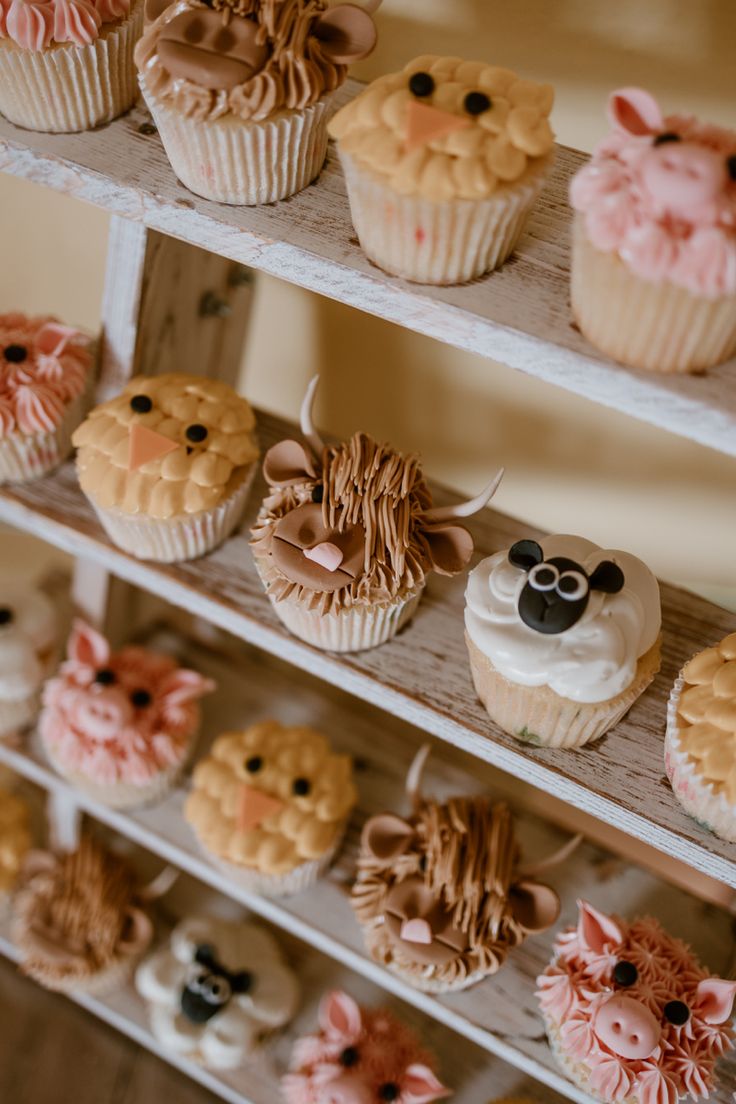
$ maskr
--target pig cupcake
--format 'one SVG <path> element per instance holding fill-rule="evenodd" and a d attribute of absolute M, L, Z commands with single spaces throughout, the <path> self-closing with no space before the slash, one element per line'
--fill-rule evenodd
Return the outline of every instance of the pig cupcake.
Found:
<path fill-rule="evenodd" d="M 0 738 L 25 728 L 34 720 L 40 706 L 40 693 L 43 682 L 51 673 L 57 659 L 56 648 L 58 629 L 56 612 L 50 599 L 41 590 L 7 583 L 0 586 Z"/>
<path fill-rule="evenodd" d="M 57 771 L 80 789 L 105 805 L 117 808 L 129 808 L 160 800 L 175 783 L 192 751 L 200 720 L 199 698 L 214 689 L 214 683 L 195 672 L 179 667 L 172 658 L 130 645 L 115 653 L 102 635 L 81 621 L 76 621 L 69 639 L 67 657 L 57 676 L 49 681 L 44 689 L 39 731 L 46 754 Z"/>
<path fill-rule="evenodd" d="M 664 372 L 699 372 L 719 363 L 736 352 L 736 131 L 701 122 L 689 115 L 664 115 L 654 97 L 639 88 L 623 88 L 611 94 L 607 110 L 612 132 L 597 148 L 591 160 L 572 180 L 570 195 L 576 214 L 573 234 L 572 301 L 574 315 L 583 333 L 602 352 L 631 367 Z"/>

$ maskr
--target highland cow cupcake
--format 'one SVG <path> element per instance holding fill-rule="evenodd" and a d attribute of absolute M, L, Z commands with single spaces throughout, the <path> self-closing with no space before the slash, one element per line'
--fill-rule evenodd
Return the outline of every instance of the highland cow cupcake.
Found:
<path fill-rule="evenodd" d="M 665 742 L 665 766 L 676 796 L 688 813 L 706 828 L 727 841 L 736 842 L 736 633 L 732 633 L 716 645 L 697 654 L 687 663 L 676 681 L 669 701 Z"/>
<path fill-rule="evenodd" d="M 553 160 L 554 136 L 548 121 L 554 97 L 552 86 L 519 78 L 514 72 L 481 62 L 468 62 L 456 57 L 421 56 L 399 72 L 381 77 L 339 111 L 329 125 L 344 169 L 353 223 L 363 250 L 375 264 L 392 274 L 425 284 L 457 284 L 476 278 L 502 265 L 517 244 L 532 207 L 543 186 Z"/>
<path fill-rule="evenodd" d="M 699 372 L 719 363 L 736 353 L 736 131 L 701 122 L 689 115 L 664 116 L 654 97 L 639 88 L 623 88 L 611 94 L 607 114 L 613 130 L 571 182 L 571 203 L 575 210 L 572 264 L 572 307 L 581 331 L 602 352 L 631 367 L 666 372 Z"/>
<path fill-rule="evenodd" d="M 453 521 L 477 512 L 492 498 L 503 474 L 499 472 L 489 487 L 473 501 L 449 507 L 435 508 L 417 456 L 403 454 L 361 432 L 339 445 L 325 445 L 312 425 L 311 410 L 317 379 L 309 387 L 302 407 L 301 428 L 306 442 L 282 441 L 267 452 L 263 470 L 269 488 L 252 531 L 254 561 L 277 616 L 294 635 L 318 647 L 343 653 L 373 648 L 394 636 L 413 616 L 431 571 L 453 576 L 465 568 L 474 550 L 471 534 Z"/>
<path fill-rule="evenodd" d="M 42 591 L 17 585 L 5 584 L 0 587 L 0 738 L 25 728 L 34 720 L 40 706 L 40 693 L 43 682 L 51 673 L 56 662 L 57 618 L 53 604 Z"/>
<path fill-rule="evenodd" d="M 231 204 L 263 204 L 282 199 L 304 189 L 319 173 L 326 157 L 328 120 L 334 91 L 345 81 L 348 64 L 371 53 L 377 36 L 371 16 L 354 3 L 329 6 L 322 0 L 213 0 L 177 0 L 170 4 L 154 2 L 149 13 L 152 20 L 135 51 L 141 87 L 175 173 L 190 190 L 203 197 Z"/>
<path fill-rule="evenodd" d="M 549 536 L 538 542 L 526 539 L 480 562 L 468 577 L 465 614 L 466 640 L 475 690 L 492 719 L 502 730 L 522 741 L 545 746 L 576 748 L 599 738 L 623 717 L 659 671 L 661 614 L 658 584 L 653 574 L 639 559 L 627 552 L 604 550 L 581 536 Z"/>
<path fill-rule="evenodd" d="M 56 468 L 70 454 L 72 433 L 84 416 L 94 378 L 94 360 L 89 339 L 79 331 L 47 317 L 34 318 L 15 312 L 0 316 L 0 485 L 9 481 L 27 481 L 44 475 Z M 9 81 L 0 75 L 0 98 Z"/>
<path fill-rule="evenodd" d="M 183 811 L 204 849 L 233 880 L 246 889 L 273 897 L 296 893 L 312 886 L 336 854 L 357 796 L 349 757 L 332 752 L 324 736 L 309 727 L 284 727 L 275 721 L 266 721 L 239 732 L 225 733 L 215 741 L 209 755 L 198 763 L 193 773 L 193 786 Z"/>
<path fill-rule="evenodd" d="M 137 98 L 137 91 L 133 51 L 143 25 L 143 0 L 4 0 L 0 22 L 0 112 L 14 124 L 33 130 L 51 132 L 72 132 L 86 130 L 110 121 L 129 109 Z"/>
<path fill-rule="evenodd" d="M 39 731 L 46 754 L 57 771 L 81 790 L 103 804 L 117 808 L 130 808 L 159 800 L 172 788 L 192 752 L 200 722 L 199 698 L 214 689 L 214 683 L 195 672 L 179 667 L 172 658 L 132 645 L 113 653 L 106 639 L 82 621 L 76 621 L 69 640 L 67 657 L 58 675 L 45 685 Z"/>
<path fill-rule="evenodd" d="M 249 403 L 224 382 L 178 373 L 132 379 L 119 396 L 95 408 L 73 435 L 80 486 L 91 502 L 111 541 L 137 558 L 168 562 L 192 559 L 209 552 L 227 538 L 241 521 L 259 453 L 255 429 L 255 417 Z"/>

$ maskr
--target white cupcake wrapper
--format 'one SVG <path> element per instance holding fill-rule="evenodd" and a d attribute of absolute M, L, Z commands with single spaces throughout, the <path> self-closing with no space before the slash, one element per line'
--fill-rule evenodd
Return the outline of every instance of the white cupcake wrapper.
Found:
<path fill-rule="evenodd" d="M 546 1032 L 553 1056 L 562 1070 L 572 1082 L 589 1094 L 591 1098 L 604 1104 L 610 1104 L 601 1096 L 593 1091 L 590 1085 L 590 1071 L 583 1063 L 566 1054 L 563 1047 L 560 1034 L 560 1025 L 553 1021 L 549 1017 L 544 1016 Z M 637 1096 L 631 1095 L 619 1104 L 638 1104 Z"/>
<path fill-rule="evenodd" d="M 414 196 L 401 196 L 374 173 L 362 168 L 352 157 L 339 150 L 347 187 L 353 224 L 363 250 L 373 262 L 388 273 L 424 284 L 449 285 L 467 282 L 501 266 L 516 246 L 530 211 L 543 186 L 551 161 L 547 158 L 525 182 L 499 186 L 498 191 L 485 200 L 460 199 L 436 202 Z"/>
<path fill-rule="evenodd" d="M 469 989 L 487 977 L 491 975 L 483 971 L 478 971 L 464 977 L 459 977 L 452 981 L 446 981 L 430 976 L 419 976 L 401 969 L 399 965 L 393 963 L 388 966 L 390 972 L 404 981 L 413 988 L 425 993 L 438 994 L 455 993 Z"/>
<path fill-rule="evenodd" d="M 207 199 L 234 205 L 254 205 L 274 202 L 300 192 L 315 179 L 324 164 L 327 150 L 327 124 L 332 113 L 331 96 L 326 96 L 310 107 L 280 114 L 260 122 L 246 122 L 231 114 L 213 120 L 201 121 L 190 119 L 150 91 L 141 75 L 140 86 L 175 174 L 190 191 Z"/>
<path fill-rule="evenodd" d="M 110 808 L 123 809 L 130 809 L 158 803 L 168 794 L 177 781 L 185 767 L 195 742 L 194 737 L 187 753 L 179 764 L 160 771 L 145 784 L 139 785 L 125 782 L 103 785 L 96 783 L 83 773 L 67 769 L 55 754 L 46 741 L 42 740 L 45 753 L 50 763 L 59 775 L 71 783 L 74 787 L 94 800 Z"/>
<path fill-rule="evenodd" d="M 332 863 L 342 843 L 344 832 L 344 827 L 331 849 L 318 859 L 302 863 L 293 870 L 283 875 L 267 874 L 228 861 L 204 849 L 212 862 L 234 884 L 247 891 L 264 897 L 275 898 L 295 895 L 311 888 Z"/>
<path fill-rule="evenodd" d="M 27 728 L 34 720 L 40 707 L 40 693 L 36 692 L 28 697 L 18 701 L 0 701 L 0 739 Z"/>
<path fill-rule="evenodd" d="M 0 440 L 0 485 L 7 482 L 25 482 L 42 477 L 58 467 L 69 455 L 72 449 L 72 434 L 85 416 L 90 403 L 94 373 L 90 373 L 89 384 L 84 393 L 69 403 L 58 427 L 54 430 L 45 433 L 27 434 L 14 432 Z"/>
<path fill-rule="evenodd" d="M 143 0 L 136 0 L 129 15 L 123 22 L 102 28 L 101 36 L 88 45 L 59 44 L 40 51 L 22 49 L 8 39 L 0 40 L 0 112 L 14 124 L 36 131 L 66 133 L 86 130 L 114 119 L 132 106 L 138 94 L 133 51 L 143 25 Z"/>
<path fill-rule="evenodd" d="M 678 705 L 685 682 L 681 674 L 675 682 L 668 701 L 664 754 L 665 768 L 675 795 L 688 814 L 700 824 L 720 838 L 730 842 L 736 842 L 736 810 L 723 793 L 714 793 L 712 786 L 700 777 L 693 762 L 682 749 L 679 737 Z"/>

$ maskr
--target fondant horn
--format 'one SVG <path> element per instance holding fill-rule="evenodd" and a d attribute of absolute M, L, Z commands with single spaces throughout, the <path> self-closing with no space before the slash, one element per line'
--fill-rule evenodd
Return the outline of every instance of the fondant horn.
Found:
<path fill-rule="evenodd" d="M 503 477 L 505 469 L 501 468 L 488 486 L 476 497 L 468 501 L 445 507 L 438 507 L 428 510 L 424 516 L 426 522 L 443 522 L 472 516 L 489 503 L 494 495 Z"/>
<path fill-rule="evenodd" d="M 300 421 L 302 433 L 317 457 L 321 456 L 324 444 L 314 427 L 312 419 L 312 409 L 320 375 L 314 375 L 307 388 L 300 412 Z"/>

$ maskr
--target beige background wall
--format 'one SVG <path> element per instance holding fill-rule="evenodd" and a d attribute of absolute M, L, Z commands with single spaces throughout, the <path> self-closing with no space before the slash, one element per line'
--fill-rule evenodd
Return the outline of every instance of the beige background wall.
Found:
<path fill-rule="evenodd" d="M 645 557 L 659 573 L 736 604 L 736 522 L 734 518 L 735 462 L 474 356 L 462 354 L 285 284 L 259 279 L 255 317 L 244 358 L 243 389 L 251 399 L 279 412 L 296 414 L 305 382 L 317 368 L 323 375 L 319 414 L 325 428 L 347 432 L 360 427 L 423 453 L 430 473 L 473 492 L 501 462 L 509 472 L 496 501 L 502 509 L 558 531 L 580 531 L 610 546 L 627 547 Z M 560 142 L 589 149 L 602 131 L 605 96 L 612 87 L 641 83 L 657 94 L 668 109 L 691 109 L 716 121 L 736 125 L 733 53 L 736 42 L 735 0 L 424 0 L 385 0 L 379 15 L 381 40 L 378 52 L 357 73 L 367 79 L 421 52 L 448 52 L 491 60 L 557 86 L 554 121 Z M 102 212 L 9 178 L 0 177 L 0 217 L 4 262 L 0 269 L 0 305 L 55 312 L 93 328 L 98 324 L 107 219 Z"/>

